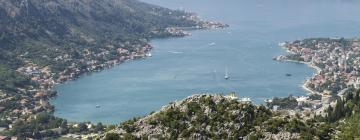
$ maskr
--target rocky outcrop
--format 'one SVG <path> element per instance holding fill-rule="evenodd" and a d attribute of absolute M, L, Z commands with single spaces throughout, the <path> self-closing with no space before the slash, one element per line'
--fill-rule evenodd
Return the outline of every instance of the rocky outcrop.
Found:
<path fill-rule="evenodd" d="M 300 138 L 300 134 L 296 133 L 292 133 L 284 131 L 280 132 L 276 134 L 268 133 L 269 132 L 265 133 L 265 137 L 262 139 L 269 140 L 291 140 L 298 139 Z"/>
<path fill-rule="evenodd" d="M 242 139 L 251 132 L 255 130 L 255 126 L 261 125 L 261 123 L 271 117 L 272 113 L 262 106 L 256 106 L 246 102 L 242 102 L 236 99 L 220 95 L 193 95 L 183 100 L 170 103 L 171 104 L 165 106 L 160 110 L 152 114 L 140 119 L 128 121 L 123 123 L 116 129 L 108 133 L 116 133 L 122 135 L 126 135 L 130 134 L 139 138 L 179 138 L 202 139 L 227 139 L 231 138 L 238 139 Z"/>

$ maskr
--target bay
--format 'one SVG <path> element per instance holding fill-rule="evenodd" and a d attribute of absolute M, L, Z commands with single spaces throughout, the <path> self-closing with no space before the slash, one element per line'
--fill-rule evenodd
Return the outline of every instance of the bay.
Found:
<path fill-rule="evenodd" d="M 130 61 L 110 69 L 82 77 L 75 81 L 71 81 L 57 86 L 58 97 L 51 101 L 55 108 L 55 115 L 73 121 L 82 121 L 101 122 L 109 124 L 114 124 L 131 118 L 145 115 L 160 108 L 172 101 L 182 99 L 190 95 L 200 93 L 221 93 L 225 94 L 235 91 L 239 97 L 249 97 L 256 103 L 263 103 L 264 99 L 275 97 L 284 97 L 291 94 L 298 96 L 308 94 L 301 87 L 303 83 L 308 77 L 312 76 L 315 71 L 304 64 L 275 62 L 271 59 L 277 55 L 286 54 L 286 51 L 279 47 L 277 43 L 312 37 L 355 37 L 360 35 L 360 19 L 356 13 L 360 13 L 360 3 L 352 0 L 221 0 L 142 0 L 146 2 L 174 9 L 188 10 L 197 13 L 205 19 L 215 20 L 230 24 L 229 28 L 224 29 L 193 31 L 191 36 L 180 38 L 158 39 L 152 40 L 151 44 L 155 47 L 152 52 L 153 56 L 142 60 Z M 225 68 L 227 67 L 231 80 L 224 80 Z M 288 73 L 292 74 L 291 78 L 284 75 Z M 101 108 L 95 108 L 98 104 Z"/>

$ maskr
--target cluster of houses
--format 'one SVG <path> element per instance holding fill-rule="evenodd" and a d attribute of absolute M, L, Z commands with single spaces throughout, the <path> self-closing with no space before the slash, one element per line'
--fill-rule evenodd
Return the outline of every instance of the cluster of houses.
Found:
<path fill-rule="evenodd" d="M 275 59 L 280 60 L 286 60 L 302 62 L 307 64 L 313 67 L 317 70 L 316 74 L 305 82 L 304 87 L 310 91 L 313 94 L 321 95 L 321 99 L 311 99 L 308 97 L 297 97 L 298 106 L 306 110 L 311 110 L 316 112 L 316 114 L 325 115 L 325 111 L 328 106 L 334 106 L 336 103 L 336 99 L 342 96 L 342 95 L 347 89 L 352 88 L 360 89 L 360 40 L 358 39 L 347 40 L 343 39 L 307 39 L 305 40 L 300 40 L 289 43 L 280 44 L 282 46 L 292 53 L 287 56 L 281 56 Z"/>
<path fill-rule="evenodd" d="M 310 63 L 310 65 L 316 66 L 319 70 L 317 74 L 309 80 L 307 87 L 311 89 L 320 93 L 326 93 L 326 91 L 330 91 L 330 94 L 335 94 L 343 89 L 350 87 L 360 88 L 360 81 L 359 77 L 360 67 L 360 40 L 355 39 L 351 40 L 343 41 L 339 41 L 342 39 L 312 39 L 314 40 L 300 41 L 286 44 L 284 47 L 288 49 L 288 50 L 297 54 L 302 58 L 304 62 Z"/>
<path fill-rule="evenodd" d="M 147 43 L 140 43 L 132 44 L 128 42 L 123 43 L 125 44 L 120 44 L 120 47 L 116 47 L 112 45 L 108 45 L 104 48 L 100 48 L 100 52 L 91 51 L 90 49 L 86 48 L 80 53 L 82 56 L 79 60 L 79 58 L 75 59 L 66 57 L 66 54 L 64 57 L 60 57 L 57 61 L 68 62 L 72 63 L 65 70 L 59 73 L 59 77 L 56 82 L 62 82 L 70 80 L 75 79 L 80 75 L 84 73 L 98 71 L 108 68 L 113 67 L 113 66 L 126 61 L 136 59 L 147 57 L 149 52 L 153 47 Z M 126 48 L 133 48 L 130 50 Z"/>
<path fill-rule="evenodd" d="M 137 43 L 133 44 L 129 43 L 128 44 L 124 43 L 122 47 L 107 46 L 103 48 L 98 52 L 90 51 L 90 49 L 85 48 L 80 54 L 82 57 L 76 59 L 68 54 L 61 55 L 55 58 L 54 61 L 66 62 L 70 62 L 71 66 L 66 66 L 65 70 L 60 72 L 56 73 L 49 66 L 41 67 L 29 61 L 24 61 L 27 63 L 16 70 L 16 71 L 29 77 L 34 84 L 23 87 L 18 87 L 17 90 L 21 98 L 16 98 L 11 94 L 6 93 L 0 90 L 0 110 L 2 113 L 6 112 L 6 115 L 0 118 L 2 120 L 10 122 L 9 126 L 0 129 L 11 129 L 14 123 L 19 120 L 23 120 L 25 121 L 36 116 L 37 113 L 45 111 L 51 112 L 54 108 L 50 105 L 49 100 L 57 94 L 53 91 L 53 87 L 55 84 L 74 79 L 83 73 L 95 71 L 110 67 L 125 61 L 128 60 L 147 57 L 150 50 L 153 47 L 146 43 Z M 8 108 L 1 105 L 11 104 L 16 103 L 15 108 Z M 115 58 L 104 59 L 107 61 L 100 61 L 110 55 L 113 55 L 116 54 Z M 86 67 L 81 67 L 79 66 L 85 64 Z M 132 50 L 125 49 L 128 48 L 132 48 Z"/>

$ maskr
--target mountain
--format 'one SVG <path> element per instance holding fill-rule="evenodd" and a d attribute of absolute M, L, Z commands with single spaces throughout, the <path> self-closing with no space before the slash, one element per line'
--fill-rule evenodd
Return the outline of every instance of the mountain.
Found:
<path fill-rule="evenodd" d="M 89 65 L 83 61 L 99 61 L 99 65 L 121 56 L 115 52 L 120 48 L 125 49 L 131 53 L 136 51 L 147 44 L 148 39 L 160 37 L 179 36 L 183 36 L 187 34 L 180 29 L 184 27 L 206 28 L 211 22 L 200 20 L 196 15 L 182 11 L 172 10 L 134 0 L 0 0 L 0 54 L 0 67 L 4 69 L 3 71 L 13 71 L 24 65 L 31 63 L 41 67 L 50 67 L 51 71 L 56 74 L 63 72 L 74 63 L 78 69 L 84 72 Z M 65 63 L 63 57 L 70 61 Z M 89 57 L 89 53 L 94 54 Z M 0 83 L 4 87 L 5 83 Z"/>
<path fill-rule="evenodd" d="M 101 70 L 129 60 L 144 58 L 153 47 L 147 42 L 153 38 L 185 36 L 188 29 L 216 28 L 226 26 L 220 23 L 201 20 L 194 14 L 182 11 L 172 10 L 134 0 L 0 0 L 0 94 L 1 98 L 0 105 L 0 128 L 6 128 L 5 132 L 0 132 L 0 135 L 17 136 L 21 139 L 25 137 L 41 139 L 48 137 L 56 137 L 62 134 L 71 133 L 90 133 L 89 129 L 81 129 L 68 123 L 64 119 L 53 117 L 54 107 L 48 102 L 57 95 L 53 88 L 55 84 L 78 78 L 82 74 Z M 90 132 L 102 131 L 101 123 L 98 128 Z M 80 123 L 81 128 L 86 128 L 84 123 Z"/>
<path fill-rule="evenodd" d="M 195 21 L 185 19 L 188 14 L 180 11 L 175 11 L 144 3 L 134 0 L 10 0 L 0 0 L 0 14 L 1 36 L 0 41 L 1 47 L 16 45 L 21 42 L 37 42 L 46 43 L 50 46 L 99 45 L 104 42 L 119 41 L 123 41 L 129 39 L 150 37 L 152 31 L 162 30 L 168 27 L 178 27 L 184 26 L 189 27 L 197 25 Z"/>
<path fill-rule="evenodd" d="M 198 25 L 198 21 L 187 19 L 191 14 L 180 11 L 176 11 L 144 3 L 134 0 L 0 0 L 0 53 L 4 54 L 2 61 L 5 63 L 10 60 L 5 58 L 15 58 L 19 55 L 23 54 L 27 54 L 29 59 L 34 59 L 34 61 L 39 61 L 37 56 L 46 55 L 50 53 L 56 53 L 54 49 L 62 49 L 66 47 L 102 47 L 109 44 L 114 45 L 127 41 L 136 40 L 144 38 L 167 36 L 171 35 L 164 30 L 169 27 L 190 27 Z M 34 54 L 37 58 L 30 56 Z"/>

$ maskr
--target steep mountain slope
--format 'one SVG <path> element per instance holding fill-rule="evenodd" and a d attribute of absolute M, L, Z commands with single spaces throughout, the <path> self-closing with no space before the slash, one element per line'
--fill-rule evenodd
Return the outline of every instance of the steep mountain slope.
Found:
<path fill-rule="evenodd" d="M 182 36 L 186 34 L 174 27 L 203 27 L 209 23 L 198 19 L 195 15 L 181 11 L 176 11 L 140 2 L 136 0 L 0 0 L 0 52 L 2 55 L 0 57 L 1 66 L 6 70 L 15 70 L 27 63 L 33 63 L 41 67 L 49 66 L 53 72 L 58 73 L 65 70 L 73 63 L 77 65 L 87 65 L 81 59 L 86 57 L 90 60 L 101 60 L 101 63 L 121 57 L 115 53 L 116 49 L 123 48 L 131 52 L 147 44 L 147 39 L 155 37 Z M 113 52 L 109 55 L 100 57 L 98 56 L 105 51 Z M 66 58 L 71 62 L 65 62 L 57 57 Z M 95 56 L 86 56 L 91 52 Z M 85 55 L 84 51 L 88 52 Z M 81 68 L 86 70 L 86 67 Z"/>
<path fill-rule="evenodd" d="M 132 0 L 10 0 L 0 0 L 0 16 L 1 34 L 0 43 L 2 47 L 13 45 L 23 41 L 38 41 L 42 43 L 46 42 L 50 45 L 61 46 L 70 45 L 94 45 L 114 41 L 145 37 L 149 37 L 152 31 L 162 30 L 168 27 L 177 26 L 185 26 L 187 27 L 196 25 L 195 21 L 185 19 L 188 14 L 159 7 Z"/>

